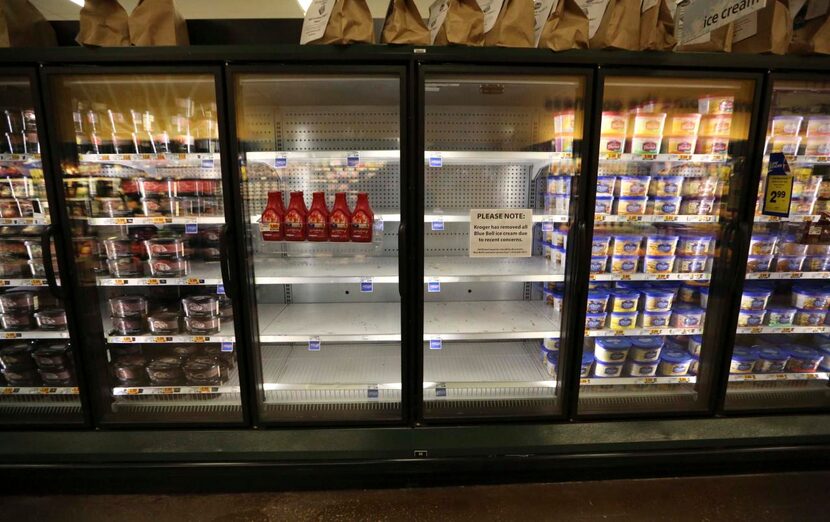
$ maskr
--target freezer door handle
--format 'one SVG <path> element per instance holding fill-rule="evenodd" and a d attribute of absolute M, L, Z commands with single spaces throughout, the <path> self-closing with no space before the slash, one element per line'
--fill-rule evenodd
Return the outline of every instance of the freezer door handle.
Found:
<path fill-rule="evenodd" d="M 43 261 L 45 277 L 51 293 L 56 299 L 62 299 L 61 290 L 57 283 L 56 277 L 53 266 L 53 261 L 51 247 L 54 230 L 54 225 L 48 225 L 41 234 L 42 261 Z"/>
<path fill-rule="evenodd" d="M 406 293 L 405 283 L 407 270 L 406 249 L 406 227 L 405 222 L 401 221 L 398 228 L 398 260 L 399 264 L 398 271 L 398 288 L 401 299 L 405 299 Z"/>
<path fill-rule="evenodd" d="M 230 274 L 228 251 L 228 239 L 230 235 L 228 232 L 228 224 L 223 224 L 220 233 L 220 242 L 219 246 L 220 250 L 220 262 L 221 274 L 225 295 L 229 298 L 233 299 L 232 290 L 232 280 Z"/>

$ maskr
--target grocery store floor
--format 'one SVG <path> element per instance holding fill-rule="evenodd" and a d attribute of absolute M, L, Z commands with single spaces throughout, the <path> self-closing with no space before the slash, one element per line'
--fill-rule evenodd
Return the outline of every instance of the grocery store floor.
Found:
<path fill-rule="evenodd" d="M 739 521 L 798 521 L 827 520 L 826 496 L 829 492 L 830 472 L 800 473 L 559 483 L 382 490 L 361 490 L 213 495 L 169 495 L 31 496 L 0 497 L 0 509 L 5 520 L 70 521 L 166 522 L 173 521 L 257 522 L 262 521 L 348 520 L 398 521 L 511 520 L 532 521 L 536 520 L 579 521 L 604 520 Z"/>

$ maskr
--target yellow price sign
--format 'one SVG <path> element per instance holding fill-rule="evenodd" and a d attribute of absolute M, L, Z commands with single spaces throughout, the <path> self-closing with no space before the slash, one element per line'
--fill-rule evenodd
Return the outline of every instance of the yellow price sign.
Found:
<path fill-rule="evenodd" d="M 780 153 L 771 153 L 769 161 L 769 167 L 767 176 L 762 210 L 762 214 L 772 216 L 785 217 L 789 216 L 794 176 L 791 173 L 784 155 Z"/>

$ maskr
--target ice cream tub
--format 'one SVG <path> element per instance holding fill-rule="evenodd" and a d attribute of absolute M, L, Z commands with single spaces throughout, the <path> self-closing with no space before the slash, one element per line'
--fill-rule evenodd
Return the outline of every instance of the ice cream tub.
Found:
<path fill-rule="evenodd" d="M 644 136 L 634 136 L 631 141 L 631 152 L 634 154 L 644 155 L 645 154 L 659 154 L 662 143 L 662 138 L 658 137 Z"/>
<path fill-rule="evenodd" d="M 704 310 L 698 307 L 686 305 L 678 305 L 673 310 L 670 322 L 670 326 L 677 328 L 697 328 L 703 325 Z"/>
<path fill-rule="evenodd" d="M 785 116 L 776 116 L 772 118 L 771 127 L 771 136 L 798 136 L 803 117 L 795 115 L 787 115 Z"/>
<path fill-rule="evenodd" d="M 647 203 L 647 197 L 644 196 L 640 197 L 630 197 L 619 197 L 616 201 L 616 215 L 644 215 Z"/>
<path fill-rule="evenodd" d="M 680 255 L 694 256 L 705 255 L 710 249 L 710 245 L 714 239 L 713 236 L 679 236 L 676 253 Z"/>
<path fill-rule="evenodd" d="M 545 338 L 543 341 L 543 347 L 550 351 L 554 351 L 559 350 L 560 346 L 560 338 Z"/>
<path fill-rule="evenodd" d="M 773 256 L 748 256 L 746 270 L 749 273 L 765 272 L 769 272 L 772 262 Z"/>
<path fill-rule="evenodd" d="M 556 152 L 573 152 L 573 148 L 574 138 L 572 135 L 562 135 L 554 138 L 554 147 Z"/>
<path fill-rule="evenodd" d="M 695 356 L 699 356 L 701 352 L 702 344 L 702 335 L 694 335 L 689 337 L 688 345 L 688 349 L 689 353 Z"/>
<path fill-rule="evenodd" d="M 591 369 L 595 360 L 594 353 L 589 351 L 583 351 L 581 362 L 581 366 L 580 377 L 582 378 L 589 377 Z"/>
<path fill-rule="evenodd" d="M 651 184 L 649 194 L 653 196 L 664 197 L 670 196 L 675 197 L 680 195 L 682 189 L 684 178 L 680 176 L 655 176 Z"/>
<path fill-rule="evenodd" d="M 592 256 L 590 263 L 590 273 L 594 274 L 605 273 L 608 260 L 608 256 Z"/>
<path fill-rule="evenodd" d="M 717 177 L 690 177 L 685 179 L 681 194 L 685 197 L 711 197 L 715 196 L 717 190 L 718 182 Z"/>
<path fill-rule="evenodd" d="M 624 151 L 626 139 L 624 135 L 610 135 L 606 136 L 604 135 L 600 137 L 600 147 L 599 149 L 600 153 L 621 153 Z"/>
<path fill-rule="evenodd" d="M 830 256 L 807 256 L 804 261 L 803 270 L 813 272 L 820 272 L 830 270 Z"/>
<path fill-rule="evenodd" d="M 687 375 L 692 358 L 690 354 L 681 350 L 667 349 L 661 354 L 658 369 L 658 374 L 662 376 L 680 376 Z"/>
<path fill-rule="evenodd" d="M 647 328 L 660 328 L 669 326 L 670 318 L 672 313 L 669 309 L 668 311 L 644 311 L 640 318 L 642 327 Z"/>
<path fill-rule="evenodd" d="M 616 182 L 616 176 L 598 176 L 597 181 L 597 186 L 596 188 L 597 196 L 612 196 L 615 190 Z"/>
<path fill-rule="evenodd" d="M 811 244 L 807 246 L 805 254 L 809 256 L 830 256 L 830 244 Z"/>
<path fill-rule="evenodd" d="M 612 378 L 621 376 L 624 363 L 609 363 L 603 362 L 597 359 L 595 365 L 594 372 L 594 376 L 600 378 Z"/>
<path fill-rule="evenodd" d="M 545 365 L 547 373 L 552 377 L 556 377 L 557 373 L 559 353 L 552 351 L 546 354 L 545 361 Z"/>
<path fill-rule="evenodd" d="M 609 324 L 609 328 L 614 330 L 631 329 L 636 327 L 639 313 L 635 311 L 633 312 L 612 312 L 610 313 Z"/>
<path fill-rule="evenodd" d="M 732 119 L 731 115 L 705 115 L 701 120 L 699 134 L 703 136 L 712 137 L 729 137 L 731 133 L 731 123 Z"/>
<path fill-rule="evenodd" d="M 728 152 L 729 142 L 729 137 L 706 136 L 704 137 L 699 137 L 697 141 L 696 151 L 700 154 L 725 154 Z"/>
<path fill-rule="evenodd" d="M 614 202 L 614 198 L 610 196 L 601 196 L 597 195 L 595 203 L 595 214 L 602 215 L 606 215 L 611 213 L 613 206 Z"/>
<path fill-rule="evenodd" d="M 619 194 L 622 198 L 631 197 L 643 196 L 647 194 L 651 178 L 648 176 L 621 176 L 619 179 Z"/>
<path fill-rule="evenodd" d="M 592 240 L 592 256 L 607 256 L 609 252 L 611 236 L 599 235 L 595 235 Z"/>
<path fill-rule="evenodd" d="M 650 235 L 646 237 L 646 256 L 674 256 L 679 240 L 679 236 L 673 235 Z"/>
<path fill-rule="evenodd" d="M 789 356 L 786 350 L 778 347 L 765 345 L 755 347 L 758 357 L 753 370 L 757 373 L 782 373 L 785 369 Z"/>
<path fill-rule="evenodd" d="M 698 109 L 701 114 L 732 114 L 734 109 L 734 97 L 728 96 L 713 95 L 711 96 L 702 97 L 698 99 Z"/>
<path fill-rule="evenodd" d="M 644 260 L 643 269 L 645 273 L 654 274 L 666 274 L 672 272 L 675 262 L 675 256 L 659 256 L 647 255 Z"/>
<path fill-rule="evenodd" d="M 739 311 L 738 326 L 745 327 L 759 326 L 762 325 L 766 314 L 766 310 L 742 310 Z"/>
<path fill-rule="evenodd" d="M 740 308 L 742 310 L 764 310 L 772 293 L 772 289 L 760 288 L 745 288 L 742 294 Z"/>
<path fill-rule="evenodd" d="M 639 304 L 640 292 L 636 290 L 617 289 L 610 292 L 610 311 L 615 312 L 629 312 L 637 310 Z"/>
<path fill-rule="evenodd" d="M 830 136 L 830 116 L 812 116 L 808 118 L 807 122 L 806 137 L 823 136 Z"/>
<path fill-rule="evenodd" d="M 814 197 L 803 197 L 799 198 L 791 198 L 790 214 L 795 215 L 809 215 L 813 213 L 813 209 L 816 201 Z"/>
<path fill-rule="evenodd" d="M 791 345 L 784 347 L 789 356 L 786 366 L 787 372 L 802 373 L 812 373 L 817 371 L 818 367 L 821 362 L 823 357 L 821 353 L 816 350 L 806 346 L 798 345 Z"/>
<path fill-rule="evenodd" d="M 801 138 L 797 136 L 774 136 L 770 138 L 767 153 L 782 153 L 786 155 L 797 155 L 801 140 Z"/>
<path fill-rule="evenodd" d="M 651 377 L 655 375 L 657 370 L 658 362 L 640 362 L 630 361 L 624 365 L 624 374 L 631 377 Z"/>
<path fill-rule="evenodd" d="M 670 115 L 670 121 L 668 127 L 667 133 L 676 136 L 689 136 L 693 138 L 697 136 L 701 120 L 701 113 L 679 113 Z"/>
<path fill-rule="evenodd" d="M 670 311 L 674 298 L 674 291 L 656 288 L 646 288 L 642 290 L 644 305 L 644 311 L 651 312 Z"/>
<path fill-rule="evenodd" d="M 624 112 L 603 111 L 601 117 L 601 135 L 619 135 L 623 136 L 626 134 L 627 126 L 627 116 Z"/>
<path fill-rule="evenodd" d="M 647 213 L 655 215 L 678 215 L 682 199 L 681 197 L 675 197 L 668 196 L 664 197 L 654 197 L 649 200 L 647 206 Z"/>
<path fill-rule="evenodd" d="M 830 293 L 824 290 L 800 287 L 793 287 L 791 295 L 792 305 L 799 309 L 810 310 L 827 310 L 830 303 Z"/>
<path fill-rule="evenodd" d="M 648 112 L 638 112 L 634 114 L 633 129 L 633 136 L 650 137 L 662 137 L 666 118 L 666 113 Z"/>
<path fill-rule="evenodd" d="M 636 273 L 639 261 L 639 256 L 617 255 L 613 255 L 611 261 L 611 273 L 622 274 L 627 274 Z"/>
<path fill-rule="evenodd" d="M 638 255 L 640 251 L 640 247 L 643 237 L 638 235 L 616 235 L 612 237 L 614 240 L 612 252 L 615 255 Z"/>
<path fill-rule="evenodd" d="M 586 329 L 591 330 L 603 329 L 606 321 L 606 313 L 587 313 L 586 316 L 586 321 L 585 325 Z"/>
<path fill-rule="evenodd" d="M 712 215 L 713 213 L 716 199 L 713 197 L 702 197 L 696 198 L 688 197 L 683 199 L 680 205 L 680 214 L 685 215 Z"/>
<path fill-rule="evenodd" d="M 804 141 L 805 144 L 804 155 L 817 155 L 821 156 L 830 155 L 830 136 L 823 136 L 819 137 L 807 137 Z"/>
<path fill-rule="evenodd" d="M 775 272 L 797 272 L 801 271 L 806 256 L 777 255 L 775 259 Z"/>
<path fill-rule="evenodd" d="M 588 313 L 602 313 L 606 312 L 607 307 L 610 294 L 609 292 L 601 289 L 595 289 L 588 292 L 587 309 Z"/>
<path fill-rule="evenodd" d="M 824 324 L 827 314 L 827 310 L 801 309 L 797 309 L 792 323 L 797 326 L 818 326 Z"/>
<path fill-rule="evenodd" d="M 780 254 L 791 256 L 806 256 L 808 245 L 799 243 L 796 240 L 796 236 L 787 234 L 778 243 L 778 250 Z"/>
<path fill-rule="evenodd" d="M 630 339 L 631 345 L 631 349 L 629 353 L 629 358 L 633 361 L 642 363 L 649 362 L 654 362 L 658 360 L 664 344 L 663 338 L 658 336 L 634 337 Z"/>
<path fill-rule="evenodd" d="M 772 235 L 752 235 L 749 248 L 749 255 L 754 256 L 766 256 L 772 254 L 777 242 L 777 237 Z"/>
<path fill-rule="evenodd" d="M 677 272 L 682 273 L 703 273 L 706 269 L 708 258 L 705 256 L 677 256 Z"/>
<path fill-rule="evenodd" d="M 622 363 L 627 357 L 631 346 L 630 342 L 622 338 L 609 337 L 607 338 L 600 338 L 596 339 L 594 353 L 596 360 L 605 363 Z"/>
<path fill-rule="evenodd" d="M 694 153 L 696 145 L 697 139 L 696 135 L 690 135 L 686 136 L 670 136 L 665 138 L 664 142 L 666 146 L 666 153 L 671 154 L 689 155 Z"/>
<path fill-rule="evenodd" d="M 740 346 L 735 346 L 731 357 L 730 368 L 730 374 L 747 374 L 752 373 L 756 362 L 758 358 L 756 351 L 751 348 Z"/>
<path fill-rule="evenodd" d="M 554 132 L 558 135 L 564 134 L 573 135 L 575 127 L 575 111 L 563 111 L 554 114 Z"/>
<path fill-rule="evenodd" d="M 797 309 L 793 307 L 779 306 L 768 306 L 765 324 L 769 326 L 787 326 L 792 325 Z"/>
<path fill-rule="evenodd" d="M 687 303 L 695 303 L 699 301 L 699 289 L 693 285 L 683 284 L 679 289 L 678 293 L 677 298 L 680 302 Z"/>
<path fill-rule="evenodd" d="M 710 291 L 709 287 L 701 287 L 699 291 L 700 297 L 700 307 L 706 309 L 708 305 L 708 300 Z"/>

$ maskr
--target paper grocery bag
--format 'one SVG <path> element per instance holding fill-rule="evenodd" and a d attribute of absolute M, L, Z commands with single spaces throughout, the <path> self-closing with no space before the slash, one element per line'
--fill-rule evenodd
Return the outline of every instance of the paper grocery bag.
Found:
<path fill-rule="evenodd" d="M 186 23 L 175 7 L 175 0 L 141 0 L 128 18 L 129 30 L 131 44 L 137 46 L 184 46 L 189 45 L 189 40 Z"/>
<path fill-rule="evenodd" d="M 484 14 L 475 0 L 437 0 L 430 6 L 430 17 L 427 25 L 430 31 L 433 45 L 451 45 L 484 46 Z"/>
<path fill-rule="evenodd" d="M 372 16 L 365 0 L 312 0 L 305 16 L 300 44 L 334 44 L 375 43 L 375 36 Z"/>
<path fill-rule="evenodd" d="M 674 35 L 674 21 L 672 13 L 667 2 L 672 0 L 643 0 L 640 17 L 640 50 L 654 50 L 661 51 L 670 50 L 675 46 L 676 42 Z"/>
<path fill-rule="evenodd" d="M 0 5 L 0 47 L 33 47 L 56 46 L 57 42 L 53 28 L 38 10 L 27 0 L 1 0 Z"/>
<path fill-rule="evenodd" d="M 130 45 L 130 40 L 127 13 L 117 0 L 86 0 L 80 12 L 80 29 L 75 42 L 85 46 L 116 47 Z"/>
<path fill-rule="evenodd" d="M 381 43 L 395 44 L 430 45 L 430 34 L 413 0 L 390 0 L 381 36 Z"/>
<path fill-rule="evenodd" d="M 640 0 L 578 0 L 578 4 L 585 12 L 589 21 L 589 47 L 599 49 L 603 48 L 633 50 L 639 50 L 640 16 Z"/>
<path fill-rule="evenodd" d="M 574 0 L 543 0 L 536 3 L 541 11 L 537 11 L 536 42 L 536 47 L 560 51 L 578 48 L 588 48 L 589 21 L 585 13 Z M 550 10 L 546 16 L 545 10 L 546 6 Z"/>
<path fill-rule="evenodd" d="M 830 3 L 825 0 L 809 0 L 805 2 L 800 2 L 796 0 L 791 0 L 790 5 L 793 22 L 793 37 L 788 50 L 790 54 L 830 54 L 830 19 L 827 14 Z"/>
<path fill-rule="evenodd" d="M 734 24 L 730 23 L 713 31 L 684 44 L 678 44 L 674 50 L 678 52 L 731 52 L 734 32 Z"/>
<path fill-rule="evenodd" d="M 789 47 L 793 34 L 793 20 L 786 3 L 780 0 L 768 0 L 766 6 L 760 10 L 752 13 L 735 21 L 732 51 L 738 53 L 762 53 L 785 54 Z"/>
<path fill-rule="evenodd" d="M 488 29 L 487 17 L 485 13 L 485 46 L 513 47 L 534 47 L 534 0 L 503 0 L 493 25 Z M 494 1 L 491 5 L 498 3 Z"/>

